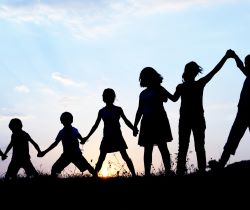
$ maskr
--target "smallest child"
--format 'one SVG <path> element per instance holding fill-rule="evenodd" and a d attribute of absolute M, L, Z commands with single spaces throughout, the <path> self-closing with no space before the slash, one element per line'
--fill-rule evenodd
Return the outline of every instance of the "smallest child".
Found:
<path fill-rule="evenodd" d="M 5 151 L 2 155 L 2 159 L 6 159 L 7 157 L 7 153 L 12 149 L 13 149 L 12 156 L 12 158 L 9 164 L 5 177 L 5 179 L 13 179 L 17 177 L 18 171 L 22 168 L 24 169 L 27 176 L 29 177 L 33 176 L 35 177 L 39 175 L 37 171 L 34 167 L 30 159 L 29 150 L 29 142 L 34 146 L 38 153 L 38 155 L 41 151 L 37 143 L 32 139 L 28 133 L 23 130 L 22 129 L 22 125 L 23 127 L 21 120 L 17 118 L 14 118 L 10 120 L 9 127 L 12 132 L 11 139 L 11 140 Z"/>

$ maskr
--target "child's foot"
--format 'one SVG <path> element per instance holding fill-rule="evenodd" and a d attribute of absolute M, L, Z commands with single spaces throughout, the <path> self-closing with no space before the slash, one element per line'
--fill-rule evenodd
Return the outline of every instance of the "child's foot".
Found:
<path fill-rule="evenodd" d="M 175 176 L 176 175 L 174 171 L 170 170 L 165 172 L 165 176 Z"/>
<path fill-rule="evenodd" d="M 208 163 L 208 169 L 209 167 L 211 171 L 217 171 L 223 169 L 223 167 L 220 163 L 219 161 L 214 160 L 210 160 Z"/>
<path fill-rule="evenodd" d="M 132 173 L 132 177 L 137 177 L 137 174 L 136 173 Z"/>

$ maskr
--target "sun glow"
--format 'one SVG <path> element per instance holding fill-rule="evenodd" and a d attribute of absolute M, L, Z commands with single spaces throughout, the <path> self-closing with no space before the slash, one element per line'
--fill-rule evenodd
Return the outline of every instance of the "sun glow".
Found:
<path fill-rule="evenodd" d="M 109 165 L 104 165 L 101 169 L 98 174 L 99 177 L 106 178 L 110 177 L 119 176 L 119 171 L 116 171 L 118 170 L 114 167 L 110 167 L 112 166 L 108 164 Z"/>
<path fill-rule="evenodd" d="M 108 168 L 104 167 L 103 167 L 99 173 L 98 175 L 101 177 L 105 178 L 110 176 L 110 174 Z"/>

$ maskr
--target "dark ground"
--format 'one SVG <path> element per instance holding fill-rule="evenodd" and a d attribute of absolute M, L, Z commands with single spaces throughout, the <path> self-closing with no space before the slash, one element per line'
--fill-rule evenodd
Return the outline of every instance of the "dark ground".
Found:
<path fill-rule="evenodd" d="M 205 174 L 191 174 L 180 177 L 175 175 L 170 176 L 134 177 L 120 177 L 105 179 L 96 179 L 89 177 L 53 178 L 49 176 L 44 176 L 34 179 L 21 178 L 10 181 L 0 180 L 0 194 L 1 206 L 10 209 L 13 207 L 20 209 L 62 209 L 72 209 L 77 208 L 84 209 L 88 208 L 101 209 L 168 209 L 176 208 L 199 209 L 238 208 L 236 209 L 248 208 L 250 199 L 250 160 L 235 163 L 228 166 L 220 172 L 215 172 L 209 171 Z"/>

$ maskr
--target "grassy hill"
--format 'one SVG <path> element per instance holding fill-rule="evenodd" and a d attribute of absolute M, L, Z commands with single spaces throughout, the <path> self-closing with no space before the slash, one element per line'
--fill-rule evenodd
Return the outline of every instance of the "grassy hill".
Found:
<path fill-rule="evenodd" d="M 90 177 L 81 177 L 53 178 L 47 175 L 32 179 L 24 178 L 20 178 L 8 181 L 4 180 L 0 180 L 0 189 L 1 201 L 3 205 L 15 206 L 16 204 L 21 208 L 59 208 L 63 207 L 72 208 L 86 208 L 87 206 L 91 208 L 118 209 L 152 208 L 150 207 L 168 209 L 168 207 L 183 208 L 183 204 L 187 208 L 194 208 L 199 206 L 201 202 L 203 207 L 216 207 L 227 204 L 240 206 L 247 204 L 249 199 L 250 175 L 250 160 L 231 164 L 222 170 L 217 172 L 209 171 L 204 174 L 193 173 L 181 177 L 176 175 L 166 176 L 162 175 L 149 177 L 137 176 L 139 177 L 116 177 L 103 179 L 97 179 Z"/>

